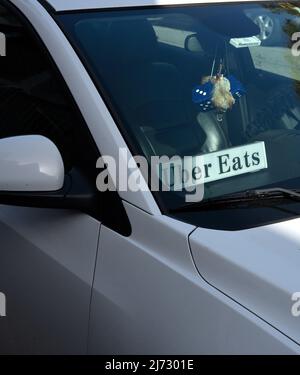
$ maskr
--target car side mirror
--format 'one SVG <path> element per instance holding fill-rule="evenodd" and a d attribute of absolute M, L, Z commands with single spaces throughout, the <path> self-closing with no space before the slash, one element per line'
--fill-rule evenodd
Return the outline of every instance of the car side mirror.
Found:
<path fill-rule="evenodd" d="M 74 168 L 66 174 L 61 154 L 53 142 L 43 136 L 35 135 L 29 135 L 27 136 L 17 136 L 0 140 L 0 204 L 18 206 L 44 208 L 50 208 L 73 209 L 80 210 L 93 215 L 98 210 L 99 204 L 98 199 L 99 195 L 96 188 L 96 184 L 87 179 L 82 172 Z"/>
<path fill-rule="evenodd" d="M 55 191 L 59 190 L 63 187 L 65 175 L 64 164 L 60 153 L 56 146 L 48 139 L 42 136 L 36 135 L 30 135 L 26 136 L 19 136 L 8 138 L 0 139 L 0 191 L 15 192 L 30 192 Z"/>

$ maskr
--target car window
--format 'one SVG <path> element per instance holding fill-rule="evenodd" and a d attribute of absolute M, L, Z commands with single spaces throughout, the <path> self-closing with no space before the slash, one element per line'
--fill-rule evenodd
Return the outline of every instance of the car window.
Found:
<path fill-rule="evenodd" d="M 90 150 L 95 148 L 87 147 L 87 152 L 82 154 L 79 160 L 79 151 L 83 146 L 91 143 L 82 119 L 68 92 L 62 79 L 56 70 L 45 48 L 34 35 L 28 25 L 13 14 L 5 7 L 0 5 L 0 33 L 5 37 L 5 56 L 0 58 L 0 138 L 33 134 L 43 135 L 53 141 L 59 149 L 63 157 L 66 171 L 70 171 L 73 167 L 86 162 L 84 155 L 88 155 Z M 96 161 L 95 154 L 91 164 L 94 168 Z"/>
<path fill-rule="evenodd" d="M 154 156 L 178 157 L 182 160 L 188 156 L 201 165 L 201 182 L 204 186 L 204 199 L 213 199 L 224 195 L 246 190 L 274 186 L 289 188 L 300 188 L 300 90 L 299 59 L 295 45 L 300 22 L 299 1 L 293 2 L 276 2 L 204 4 L 192 6 L 164 7 L 69 13 L 57 16 L 57 20 L 79 52 L 84 58 L 112 112 L 116 113 L 120 129 L 126 129 L 128 144 L 136 146 L 135 150 L 150 160 Z M 173 177 L 168 175 L 170 192 L 160 191 L 156 194 L 166 207 L 173 209 L 184 204 L 186 195 L 176 187 Z M 179 182 L 183 185 L 183 178 L 179 175 Z M 192 182 L 197 185 L 195 177 Z"/>

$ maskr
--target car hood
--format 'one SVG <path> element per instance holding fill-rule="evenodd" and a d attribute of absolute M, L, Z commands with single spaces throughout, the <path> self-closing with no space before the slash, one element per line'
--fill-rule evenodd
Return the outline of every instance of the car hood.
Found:
<path fill-rule="evenodd" d="M 221 231 L 199 228 L 194 231 L 190 237 L 190 244 L 193 257 L 197 268 L 202 277 L 210 284 L 273 326 L 299 344 L 300 340 L 300 317 L 294 316 L 292 308 L 296 301 L 292 300 L 293 293 L 300 292 L 300 218 L 280 223 L 241 231 Z"/>

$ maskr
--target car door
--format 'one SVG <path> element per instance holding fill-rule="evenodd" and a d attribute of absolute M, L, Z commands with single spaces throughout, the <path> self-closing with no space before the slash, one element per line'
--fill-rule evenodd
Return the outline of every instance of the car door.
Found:
<path fill-rule="evenodd" d="M 0 205 L 0 291 L 6 297 L 6 314 L 0 318 L 0 354 L 85 354 L 87 347 L 90 297 L 100 229 L 100 220 L 96 213 L 92 216 L 75 210 L 49 209 L 6 206 Z M 87 179 L 94 180 L 93 170 L 98 157 L 96 148 L 81 116 L 77 110 L 63 80 L 56 71 L 50 58 L 25 22 L 0 3 L 0 31 L 6 38 L 6 56 L 0 59 L 0 138 L 22 135 L 36 134 L 45 136 L 55 143 L 62 155 L 66 171 L 79 170 Z"/>

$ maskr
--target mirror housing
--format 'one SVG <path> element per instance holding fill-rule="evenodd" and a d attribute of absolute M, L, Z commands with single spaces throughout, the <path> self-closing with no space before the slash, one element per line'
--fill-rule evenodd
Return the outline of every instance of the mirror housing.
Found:
<path fill-rule="evenodd" d="M 203 50 L 199 41 L 198 36 L 198 35 L 194 33 L 187 36 L 185 40 L 185 49 L 190 52 L 198 53 L 203 51 Z"/>
<path fill-rule="evenodd" d="M 19 136 L 0 140 L 0 204 L 16 206 L 43 208 L 76 209 L 85 212 L 93 216 L 96 215 L 99 209 L 99 195 L 95 184 L 89 180 L 78 169 L 72 169 L 69 173 L 65 175 L 64 164 L 60 153 L 56 146 L 48 139 L 42 136 L 34 135 L 28 136 Z"/>
<path fill-rule="evenodd" d="M 65 175 L 64 164 L 60 153 L 56 146 L 48 139 L 42 136 L 36 135 L 30 135 L 26 136 L 19 136 L 8 138 L 0 139 L 0 191 L 15 192 L 29 192 L 58 191 L 63 187 Z"/>

